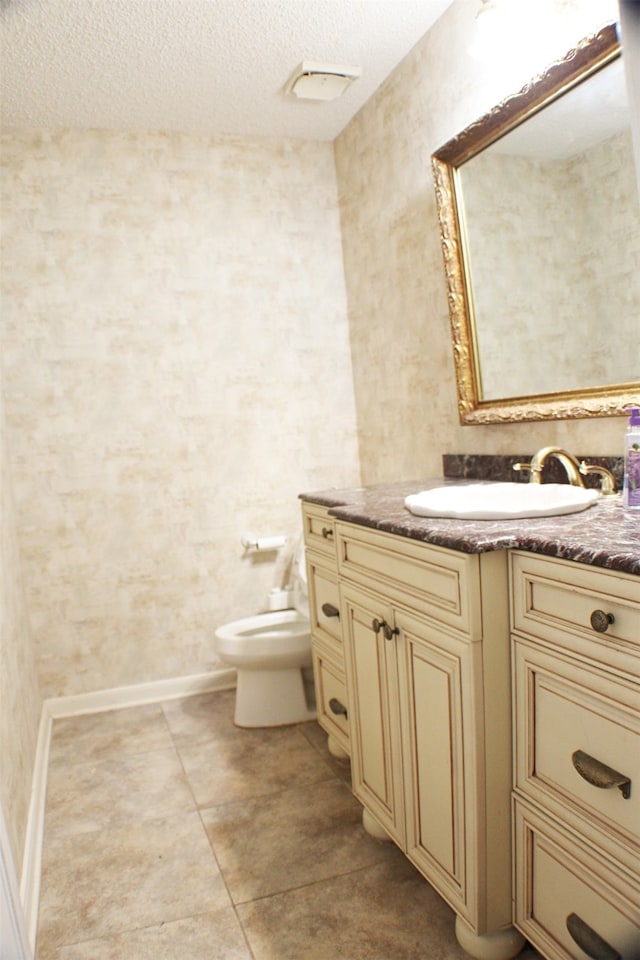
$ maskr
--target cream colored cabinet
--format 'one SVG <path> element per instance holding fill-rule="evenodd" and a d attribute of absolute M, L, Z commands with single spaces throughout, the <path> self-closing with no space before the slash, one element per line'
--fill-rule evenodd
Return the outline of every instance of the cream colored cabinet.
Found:
<path fill-rule="evenodd" d="M 353 789 L 368 815 L 378 823 L 457 913 L 456 932 L 463 947 L 477 958 L 507 958 L 516 954 L 524 942 L 511 925 L 510 791 L 510 698 L 506 554 L 498 553 L 469 556 L 351 524 L 337 522 L 336 536 L 347 686 L 349 697 Z"/>
<path fill-rule="evenodd" d="M 351 705 L 352 753 L 352 786 L 356 795 L 394 841 L 402 846 L 404 841 L 403 786 L 399 704 L 397 695 L 398 667 L 395 645 L 384 638 L 393 614 L 382 598 L 343 584 L 342 594 L 345 623 L 346 665 Z"/>
<path fill-rule="evenodd" d="M 335 541 L 335 524 L 325 507 L 304 503 L 302 508 L 303 528 L 305 543 L 314 677 L 318 722 L 328 735 L 328 748 L 333 755 L 343 759 L 350 754 L 348 710 Z"/>
<path fill-rule="evenodd" d="M 466 741 L 464 724 L 474 725 L 474 655 L 476 646 L 405 610 L 385 602 L 385 598 L 345 585 L 343 589 L 349 684 L 353 697 L 353 725 L 355 743 L 352 772 L 354 792 L 397 844 L 458 912 L 470 919 L 467 902 L 466 863 L 467 840 L 472 849 L 474 836 L 465 837 L 465 807 L 474 802 L 474 746 L 468 728 Z M 469 772 L 465 781 L 465 746 L 468 746 Z M 411 802 L 405 805 L 405 792 Z"/>
<path fill-rule="evenodd" d="M 515 738 L 514 793 L 515 879 L 515 922 L 523 933 L 548 960 L 640 960 L 640 578 L 565 561 L 519 552 L 511 554 L 511 613 L 513 632 L 513 695 Z"/>

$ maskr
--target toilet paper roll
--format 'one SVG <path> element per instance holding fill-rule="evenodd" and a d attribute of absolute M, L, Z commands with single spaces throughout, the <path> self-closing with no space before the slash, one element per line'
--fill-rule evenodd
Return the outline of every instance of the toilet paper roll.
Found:
<path fill-rule="evenodd" d="M 254 548 L 259 551 L 271 551 L 276 550 L 282 547 L 287 543 L 287 536 L 273 536 L 271 537 L 259 538 L 255 541 Z"/>
<path fill-rule="evenodd" d="M 269 537 L 259 538 L 250 533 L 245 533 L 241 539 L 243 547 L 247 550 L 272 551 L 280 548 L 287 543 L 287 537 L 283 535 Z"/>

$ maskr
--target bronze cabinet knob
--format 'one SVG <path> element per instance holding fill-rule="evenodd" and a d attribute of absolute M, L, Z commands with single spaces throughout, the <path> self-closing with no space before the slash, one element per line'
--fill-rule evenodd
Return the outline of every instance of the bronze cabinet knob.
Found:
<path fill-rule="evenodd" d="M 610 613 L 606 613 L 602 610 L 596 609 L 591 613 L 590 622 L 593 629 L 600 633 L 605 633 L 610 625 L 614 623 L 615 619 L 614 615 Z"/>

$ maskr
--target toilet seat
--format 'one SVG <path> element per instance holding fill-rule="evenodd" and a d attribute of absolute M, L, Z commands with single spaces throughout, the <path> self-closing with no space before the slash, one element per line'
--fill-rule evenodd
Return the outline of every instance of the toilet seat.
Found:
<path fill-rule="evenodd" d="M 217 650 L 220 656 L 230 664 L 241 667 L 260 659 L 261 669 L 281 669 L 288 666 L 311 666 L 310 624 L 308 619 L 294 609 L 260 614 L 223 625 L 216 630 Z"/>

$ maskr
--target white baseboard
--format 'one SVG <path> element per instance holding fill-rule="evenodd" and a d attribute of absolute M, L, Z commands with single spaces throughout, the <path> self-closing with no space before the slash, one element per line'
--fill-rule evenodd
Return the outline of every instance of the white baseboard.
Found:
<path fill-rule="evenodd" d="M 0 957 L 15 960 L 33 960 L 33 955 L 29 945 L 12 850 L 2 809 L 0 805 Z"/>
<path fill-rule="evenodd" d="M 53 721 L 62 718 L 148 704 L 210 692 L 231 689 L 236 686 L 236 670 L 222 665 L 209 673 L 167 679 L 62 697 L 50 698 L 43 702 L 37 742 L 20 886 L 20 894 L 29 942 L 34 950 L 37 929 L 49 751 Z"/>
<path fill-rule="evenodd" d="M 218 690 L 231 689 L 236 686 L 236 670 L 222 665 L 213 671 L 207 673 L 161 680 L 67 696 L 48 699 L 45 703 L 50 715 L 54 719 L 160 702 L 164 700 L 174 699 Z"/>
<path fill-rule="evenodd" d="M 35 754 L 33 775 L 21 874 L 20 892 L 27 935 L 32 949 L 35 950 L 38 914 L 46 795 L 49 749 L 51 736 L 52 720 L 45 701 L 42 707 Z"/>

